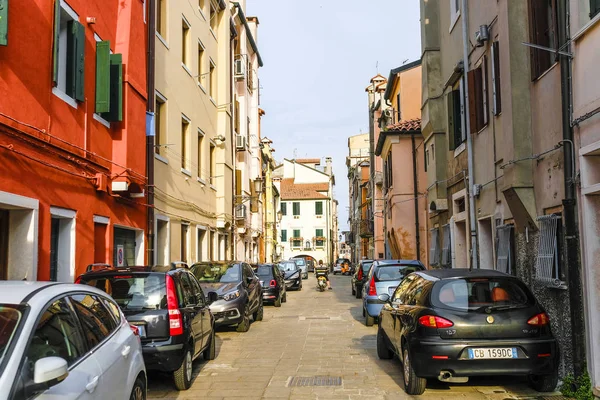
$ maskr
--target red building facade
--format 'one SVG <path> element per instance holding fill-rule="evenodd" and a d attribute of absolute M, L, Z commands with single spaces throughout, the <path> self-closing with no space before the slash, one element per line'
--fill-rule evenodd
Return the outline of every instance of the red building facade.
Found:
<path fill-rule="evenodd" d="M 145 149 L 146 125 L 146 52 L 147 44 L 146 1 L 140 0 L 0 0 L 0 279 L 15 279 L 71 281 L 91 263 L 142 264 L 146 262 Z"/>

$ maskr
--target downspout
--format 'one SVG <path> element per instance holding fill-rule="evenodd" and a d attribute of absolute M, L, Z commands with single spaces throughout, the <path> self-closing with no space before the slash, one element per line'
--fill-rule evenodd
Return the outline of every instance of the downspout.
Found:
<path fill-rule="evenodd" d="M 230 131 L 231 161 L 233 169 L 232 184 L 232 207 L 231 214 L 232 218 L 231 227 L 230 252 L 229 251 L 230 260 L 232 261 L 237 259 L 236 248 L 237 244 L 235 215 L 236 205 L 236 155 L 235 143 L 234 122 L 236 117 L 235 113 L 236 109 L 233 103 L 235 102 L 234 95 L 234 89 L 235 81 L 232 73 L 230 76 L 230 100 L 232 112 L 231 111 L 230 126 Z M 234 30 L 230 36 L 230 42 L 229 61 L 230 71 L 233 71 L 234 53 L 235 46 L 231 45 L 237 36 L 237 32 Z M 231 18 L 231 22 L 235 23 L 235 18 L 238 14 L 239 7 L 235 7 L 235 12 Z"/>
<path fill-rule="evenodd" d="M 154 203 L 154 167 L 155 139 L 154 135 L 155 129 L 152 129 L 152 135 L 146 134 L 146 164 L 147 186 L 147 246 L 148 250 L 147 255 L 147 262 L 149 266 L 155 264 L 155 255 L 154 240 L 155 236 L 154 225 L 155 216 Z M 155 0 L 149 0 L 148 5 L 148 13 L 147 38 L 148 42 L 147 47 L 147 112 L 153 116 L 155 112 L 155 45 L 156 17 Z M 152 118 L 154 125 L 156 119 Z"/>
<path fill-rule="evenodd" d="M 411 137 L 412 152 L 413 172 L 414 205 L 415 217 L 415 227 L 416 249 L 416 259 L 420 261 L 421 260 L 420 253 L 420 233 L 419 210 L 418 183 L 417 176 L 417 161 L 415 139 L 415 134 L 412 132 Z"/>
<path fill-rule="evenodd" d="M 469 209 L 470 229 L 471 249 L 469 269 L 479 269 L 478 260 L 477 235 L 476 230 L 475 198 L 473 189 L 474 183 L 474 162 L 473 147 L 470 124 L 469 99 L 468 94 L 469 94 L 467 74 L 469 69 L 469 55 L 468 18 L 468 0 L 462 0 L 462 7 L 461 14 L 463 33 L 463 58 L 464 72 L 463 76 L 464 98 L 464 105 L 465 127 L 467 140 L 468 162 L 468 183 L 467 188 L 469 196 Z"/>
<path fill-rule="evenodd" d="M 583 297 L 581 264 L 579 254 L 579 239 L 576 201 L 574 157 L 575 153 L 573 132 L 571 124 L 571 78 L 571 60 L 569 56 L 556 54 L 560 59 L 561 89 L 561 101 L 563 144 L 568 143 L 568 146 L 563 146 L 564 166 L 563 170 L 564 175 L 565 198 L 563 202 L 566 249 L 566 279 L 568 284 L 571 322 L 571 334 L 574 376 L 579 376 L 585 371 L 585 323 L 583 318 L 584 312 L 582 301 Z M 569 52 L 570 43 L 569 20 L 569 0 L 558 0 L 559 46 Z"/>

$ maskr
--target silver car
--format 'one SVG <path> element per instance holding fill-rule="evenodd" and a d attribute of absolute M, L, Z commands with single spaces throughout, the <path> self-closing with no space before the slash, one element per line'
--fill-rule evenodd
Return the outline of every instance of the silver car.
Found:
<path fill-rule="evenodd" d="M 103 291 L 89 286 L 48 282 L 2 281 L 0 287 L 0 399 L 26 399 L 34 397 L 39 400 L 50 399 L 127 399 L 142 400 L 146 398 L 147 377 L 137 328 L 130 326 L 116 303 Z"/>
<path fill-rule="evenodd" d="M 303 258 L 295 258 L 289 261 L 294 261 L 299 268 L 301 269 L 302 273 L 302 279 L 308 279 L 308 266 L 306 260 Z"/>
<path fill-rule="evenodd" d="M 402 279 L 407 275 L 413 272 L 425 269 L 424 265 L 418 260 L 378 260 L 373 262 L 366 280 L 362 288 L 363 310 L 363 314 L 366 326 L 372 326 L 379 314 L 384 304 L 378 297 L 380 294 L 387 294 L 391 296 Z"/>

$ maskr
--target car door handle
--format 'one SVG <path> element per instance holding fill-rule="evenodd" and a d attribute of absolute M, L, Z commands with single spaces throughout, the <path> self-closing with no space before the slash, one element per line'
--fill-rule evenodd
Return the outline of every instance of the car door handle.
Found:
<path fill-rule="evenodd" d="M 129 346 L 125 346 L 122 351 L 121 353 L 124 358 L 127 358 L 131 351 L 131 347 Z"/>
<path fill-rule="evenodd" d="M 90 393 L 92 393 L 94 391 L 98 384 L 99 378 L 100 377 L 96 376 L 86 385 L 86 390 Z"/>

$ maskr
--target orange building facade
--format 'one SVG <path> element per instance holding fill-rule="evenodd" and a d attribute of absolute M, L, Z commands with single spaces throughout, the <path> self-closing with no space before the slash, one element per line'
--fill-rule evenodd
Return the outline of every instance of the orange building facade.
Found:
<path fill-rule="evenodd" d="M 107 263 L 121 265 L 142 264 L 146 262 L 146 128 L 146 80 L 147 18 L 146 2 L 141 0 L 21 0 L 8 2 L 5 18 L 0 20 L 0 33 L 4 30 L 7 34 L 0 41 L 0 279 L 73 281 L 90 263 Z"/>

